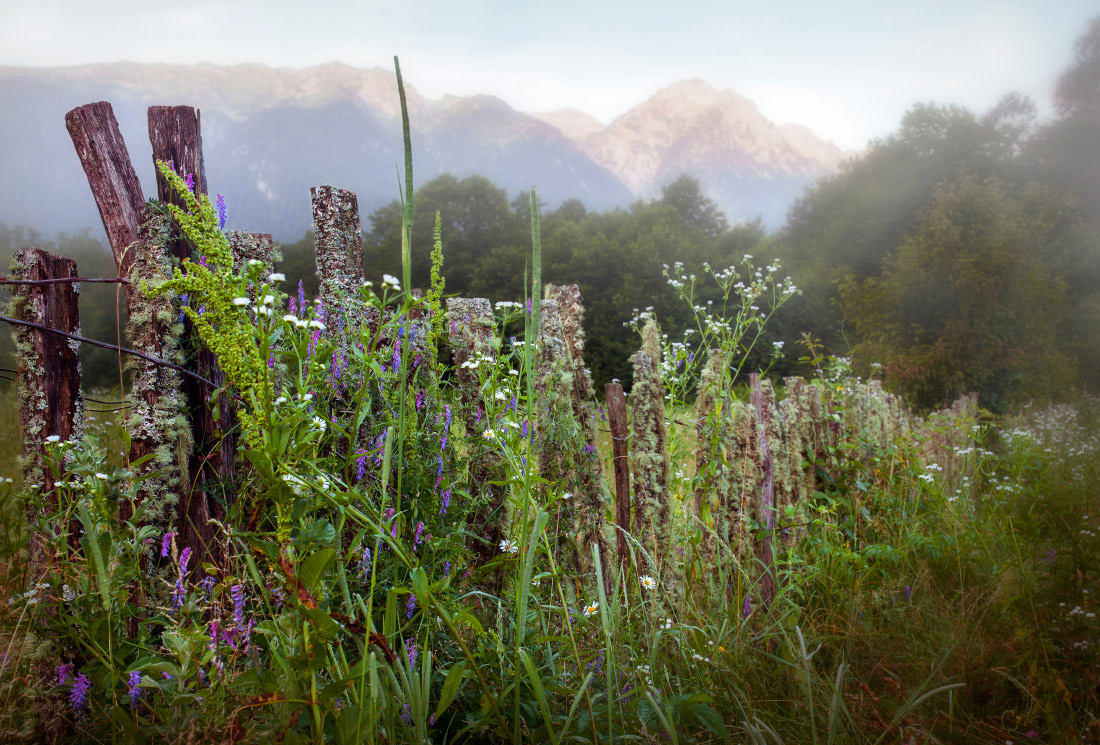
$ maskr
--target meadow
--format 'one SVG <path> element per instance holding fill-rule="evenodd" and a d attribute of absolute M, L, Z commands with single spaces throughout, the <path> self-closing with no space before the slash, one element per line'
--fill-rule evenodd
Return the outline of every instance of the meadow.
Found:
<path fill-rule="evenodd" d="M 195 253 L 154 282 L 133 283 L 152 311 L 178 345 L 186 320 L 223 370 L 237 457 L 231 482 L 191 482 L 186 463 L 188 436 L 176 410 L 144 416 L 132 390 L 96 394 L 100 401 L 126 401 L 122 411 L 87 412 L 72 439 L 17 425 L 25 391 L 7 392 L 3 402 L 0 564 L 7 603 L 0 612 L 0 727 L 6 740 L 41 742 L 426 742 L 1056 743 L 1100 741 L 1100 666 L 1096 614 L 1100 399 L 1085 396 L 996 416 L 967 405 L 919 418 L 841 359 L 806 344 L 807 381 L 748 378 L 764 329 L 798 291 L 777 264 L 752 257 L 696 275 L 674 263 L 664 277 L 696 320 L 682 340 L 663 337 L 651 312 L 640 311 L 624 334 L 638 332 L 628 440 L 633 485 L 625 512 L 610 482 L 616 467 L 606 405 L 576 361 L 584 339 L 568 332 L 567 291 L 542 285 L 538 202 L 531 193 L 531 254 L 522 297 L 492 305 L 447 296 L 445 236 L 435 231 L 429 286 L 412 293 L 414 193 L 407 154 L 400 274 L 323 287 L 318 298 L 285 290 L 279 267 L 235 256 L 216 206 L 163 161 L 159 172 L 183 203 L 154 212 L 163 236 L 186 237 Z M 182 532 L 175 525 L 200 491 L 211 500 L 211 521 Z M 18 434 L 43 458 L 18 463 Z M 132 459 L 135 440 L 156 437 L 156 448 Z M 784 345 L 773 343 L 765 358 L 779 361 Z M 696 302 L 704 284 L 716 302 Z"/>

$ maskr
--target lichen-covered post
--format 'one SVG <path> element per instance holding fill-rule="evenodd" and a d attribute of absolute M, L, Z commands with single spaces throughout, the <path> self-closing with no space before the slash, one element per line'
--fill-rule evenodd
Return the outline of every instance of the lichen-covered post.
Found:
<path fill-rule="evenodd" d="M 775 594 L 775 581 L 773 573 L 773 532 L 775 513 L 774 475 L 772 455 L 768 434 L 774 415 L 773 405 L 774 399 L 770 382 L 753 373 L 750 377 L 751 399 L 758 423 L 758 443 L 761 456 L 763 478 L 759 493 L 757 520 L 760 526 L 760 534 L 757 538 L 756 545 L 757 558 L 765 568 L 759 587 L 761 601 L 764 606 L 769 605 Z"/>
<path fill-rule="evenodd" d="M 446 324 L 453 349 L 457 385 L 462 418 L 468 438 L 475 438 L 483 427 L 484 410 L 479 369 L 484 364 L 495 364 L 498 352 L 495 334 L 496 328 L 491 303 L 485 298 L 448 298 Z M 481 534 L 482 540 L 472 541 L 470 548 L 476 553 L 483 564 L 494 556 L 497 544 L 502 539 L 507 518 L 504 507 L 503 493 L 494 489 L 488 482 L 490 473 L 499 463 L 498 457 L 489 452 L 469 462 L 470 486 L 471 492 L 484 501 L 471 522 Z"/>
<path fill-rule="evenodd" d="M 235 447 L 234 429 L 228 396 L 214 397 L 215 387 L 189 376 L 180 380 L 181 389 L 188 413 L 194 446 L 187 467 L 187 488 L 180 493 L 183 503 L 177 514 L 176 529 L 183 545 L 193 548 L 199 572 L 206 561 L 220 559 L 218 552 L 213 551 L 215 536 L 210 520 L 224 516 L 224 505 L 232 499 Z M 177 172 L 191 181 L 196 197 L 208 194 L 202 146 L 200 111 L 190 106 L 152 106 L 147 111 L 149 137 L 152 147 L 152 159 L 170 163 Z M 190 318 L 182 317 L 183 326 L 181 350 L 186 361 L 184 366 L 220 387 L 224 381 L 224 376 L 213 353 L 201 342 Z M 169 239 L 165 247 L 166 255 L 173 264 L 194 258 L 191 242 L 181 235 Z M 186 208 L 185 200 L 173 191 L 162 174 L 155 168 L 159 201 Z M 211 407 L 217 406 L 217 417 Z"/>
<path fill-rule="evenodd" d="M 62 442 L 78 439 L 82 425 L 83 403 L 80 394 L 81 371 L 78 356 L 79 343 L 60 336 L 25 327 L 17 327 L 15 332 L 18 366 L 16 387 L 20 402 L 20 422 L 22 435 L 23 479 L 25 487 L 39 490 L 46 502 L 56 506 L 55 482 L 51 471 L 45 464 L 47 438 L 58 438 Z M 52 283 L 44 285 L 17 286 L 11 302 L 11 315 L 16 318 L 79 335 L 78 283 Z M 47 280 L 78 276 L 76 262 L 34 247 L 16 252 L 11 263 L 12 275 L 19 280 Z M 43 536 L 32 530 L 29 549 L 30 584 L 35 584 L 41 577 L 47 564 Z M 36 525 L 39 517 L 28 507 L 28 525 Z M 55 526 L 63 530 L 69 526 Z"/>
<path fill-rule="evenodd" d="M 617 556 L 620 567 L 625 567 L 629 556 L 628 541 L 624 531 L 630 531 L 631 521 L 630 484 L 627 440 L 628 430 L 626 403 L 621 384 L 615 382 L 606 384 L 605 391 L 609 424 L 611 432 L 615 486 L 616 522 L 620 529 L 617 533 Z"/>
<path fill-rule="evenodd" d="M 130 461 L 134 462 L 146 456 L 153 456 L 136 470 L 135 475 L 160 474 L 142 481 L 138 499 L 147 507 L 147 522 L 167 527 L 175 523 L 180 496 L 185 493 L 184 478 L 187 474 L 192 443 L 191 428 L 185 414 L 185 401 L 179 374 L 176 370 L 135 357 L 130 357 L 131 387 L 127 394 L 127 427 L 131 438 Z M 131 293 L 128 304 L 129 318 L 126 331 L 132 348 L 153 357 L 179 364 L 183 361 L 179 340 L 181 326 L 177 323 L 178 313 L 167 295 L 151 297 L 140 290 L 144 283 L 152 284 L 170 275 L 170 264 L 165 247 L 170 230 L 168 218 L 150 214 L 142 223 L 139 239 L 140 248 L 131 267 Z M 126 503 L 119 507 L 122 519 L 130 518 L 130 505 Z"/>
<path fill-rule="evenodd" d="M 328 334 L 335 339 L 349 339 L 348 329 L 358 330 L 365 321 L 365 305 L 360 294 L 363 283 L 363 259 L 361 229 L 356 195 L 349 191 L 324 185 L 311 188 L 317 266 L 319 281 L 319 298 Z"/>
<path fill-rule="evenodd" d="M 658 571 L 668 571 L 667 561 L 671 548 L 671 519 L 668 488 L 670 467 L 669 462 L 663 386 L 659 369 L 660 356 L 657 324 L 651 319 L 643 330 L 643 348 L 633 355 L 633 386 L 629 396 L 631 427 L 630 467 L 633 474 L 634 496 L 634 534 L 653 556 L 658 565 Z"/>

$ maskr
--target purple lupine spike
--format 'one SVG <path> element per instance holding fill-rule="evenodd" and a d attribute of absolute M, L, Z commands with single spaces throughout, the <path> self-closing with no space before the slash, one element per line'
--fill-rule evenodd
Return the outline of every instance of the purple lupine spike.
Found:
<path fill-rule="evenodd" d="M 88 692 L 91 685 L 90 681 L 84 673 L 77 673 L 73 681 L 69 697 L 73 710 L 78 714 L 82 713 L 86 702 Z"/>
<path fill-rule="evenodd" d="M 227 217 L 227 206 L 223 194 L 217 194 L 216 207 L 219 223 L 219 230 L 224 230 Z"/>
<path fill-rule="evenodd" d="M 141 692 L 140 683 L 141 685 L 141 673 L 137 670 L 129 672 L 128 685 L 128 691 L 131 701 L 130 705 L 132 710 L 136 709 L 140 698 Z"/>
<path fill-rule="evenodd" d="M 185 179 L 185 183 L 187 187 L 190 192 L 194 193 L 195 181 L 193 173 L 188 173 Z"/>

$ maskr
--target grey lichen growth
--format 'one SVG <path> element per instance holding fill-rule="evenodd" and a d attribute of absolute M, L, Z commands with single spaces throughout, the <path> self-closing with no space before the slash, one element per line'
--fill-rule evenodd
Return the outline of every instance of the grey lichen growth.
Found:
<path fill-rule="evenodd" d="M 628 398 L 631 436 L 630 465 L 634 486 L 634 534 L 657 561 L 659 572 L 671 567 L 668 558 L 672 543 L 670 495 L 668 490 L 669 470 L 668 440 L 663 388 L 659 368 L 659 358 L 651 352 L 656 352 L 658 335 L 656 323 L 651 319 L 643 330 L 643 348 L 633 355 L 633 386 Z M 665 577 L 665 587 L 670 588 L 669 578 Z"/>
<path fill-rule="evenodd" d="M 366 304 L 360 293 L 363 281 L 362 268 L 363 264 L 362 241 L 357 200 L 355 193 L 330 186 L 320 186 L 311 189 L 315 235 L 316 263 L 319 281 L 319 296 L 328 335 L 339 342 L 338 346 L 346 351 L 346 345 L 351 337 L 345 330 L 358 327 L 366 321 Z"/>

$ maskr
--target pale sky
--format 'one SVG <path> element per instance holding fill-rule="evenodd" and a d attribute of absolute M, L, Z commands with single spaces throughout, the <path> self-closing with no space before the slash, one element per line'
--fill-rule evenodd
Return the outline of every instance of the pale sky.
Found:
<path fill-rule="evenodd" d="M 299 68 L 336 60 L 360 67 L 391 66 L 394 53 L 400 56 L 405 80 L 427 97 L 489 93 L 526 112 L 578 107 L 606 123 L 666 85 L 685 78 L 699 78 L 753 99 L 764 115 L 778 123 L 800 123 L 847 149 L 857 149 L 895 130 L 904 111 L 915 102 L 955 103 L 983 112 L 1010 90 L 1030 95 L 1046 114 L 1057 77 L 1071 60 L 1073 43 L 1100 7 L 1078 0 L 914 0 L 909 2 L 686 0 L 678 2 L 571 0 L 538 3 L 522 0 L 365 0 L 353 4 L 323 0 L 189 0 L 179 3 L 137 0 L 0 0 L 0 66 L 55 66 L 117 61 L 230 64 L 252 62 Z"/>

